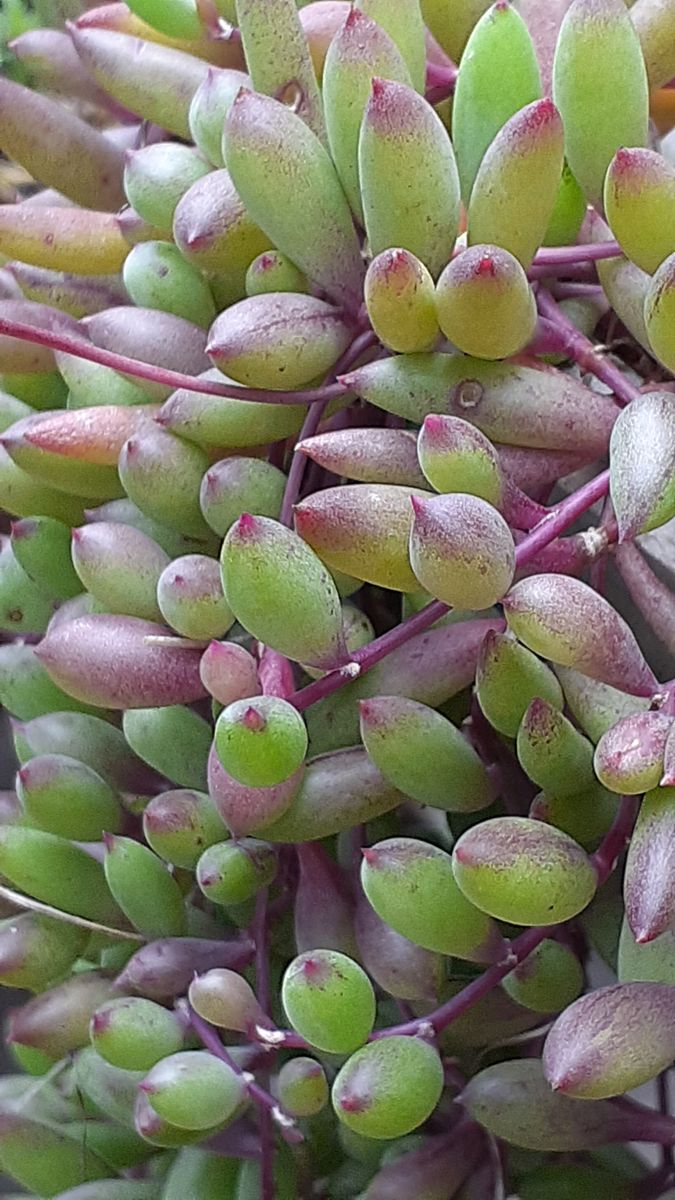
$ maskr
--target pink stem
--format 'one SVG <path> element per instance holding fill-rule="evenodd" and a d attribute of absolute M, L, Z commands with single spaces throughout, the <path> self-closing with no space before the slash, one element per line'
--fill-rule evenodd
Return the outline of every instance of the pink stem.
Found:
<path fill-rule="evenodd" d="M 293 508 L 298 498 L 307 464 L 307 457 L 294 451 L 293 457 L 285 489 L 280 516 L 280 522 L 290 527 L 293 517 Z M 365 351 L 378 343 L 377 336 L 369 329 L 357 337 L 332 370 L 331 377 L 337 376 L 350 368 Z M 310 407 L 298 437 L 298 442 L 310 437 L 316 433 L 329 402 L 328 398 L 314 402 Z"/>
<path fill-rule="evenodd" d="M 551 935 L 559 927 L 546 926 L 528 929 L 511 944 L 507 958 L 491 967 L 445 1004 L 426 1016 L 404 1024 L 377 1031 L 372 1036 L 372 1041 L 389 1036 L 427 1036 L 438 1035 L 493 989 L 517 965 L 530 955 L 543 940 Z M 598 886 L 602 885 L 614 868 L 616 862 L 629 840 L 637 813 L 638 797 L 624 797 L 614 822 L 598 850 L 592 857 L 598 876 Z"/>
<path fill-rule="evenodd" d="M 292 1117 L 286 1113 L 271 1095 L 244 1072 L 222 1043 L 214 1027 L 201 1018 L 192 1007 L 189 1007 L 190 1023 L 203 1044 L 213 1055 L 229 1065 L 236 1074 L 245 1077 L 247 1091 L 260 1110 L 265 1112 L 278 1122 L 283 1138 L 290 1144 L 300 1144 L 304 1138 Z"/>
<path fill-rule="evenodd" d="M 540 288 L 537 295 L 537 303 L 541 314 L 548 321 L 557 326 L 562 336 L 564 349 L 584 370 L 589 371 L 611 388 L 617 399 L 627 405 L 640 394 L 640 390 L 626 377 L 620 369 L 596 350 L 588 338 L 567 318 L 549 292 L 544 288 Z"/>
<path fill-rule="evenodd" d="M 355 678 L 355 663 L 360 669 L 358 673 L 366 671 L 417 634 L 423 632 L 449 611 L 449 607 L 440 601 L 436 600 L 383 635 L 353 653 L 351 663 L 345 668 L 330 673 L 295 693 L 288 699 L 301 712 L 342 687 Z M 606 495 L 609 487 L 609 471 L 604 471 L 550 510 L 549 514 L 528 534 L 516 549 L 516 565 L 518 570 L 535 558 L 536 554 L 562 533 L 580 516 Z"/>
<path fill-rule="evenodd" d="M 127 374 L 176 389 L 184 388 L 197 393 L 272 404 L 307 404 L 341 398 L 346 395 L 344 386 L 336 383 L 327 386 L 301 391 L 276 391 L 243 387 L 201 379 L 106 350 L 82 338 L 75 337 L 65 333 L 46 330 L 23 322 L 14 321 L 0 316 L 0 333 L 82 358 Z"/>
<path fill-rule="evenodd" d="M 542 247 L 535 256 L 534 265 L 538 267 L 562 266 L 614 257 L 623 254 L 617 241 L 608 241 L 609 242 L 572 245 L 553 247 Z"/>
<path fill-rule="evenodd" d="M 630 596 L 657 637 L 670 653 L 675 653 L 675 599 L 672 590 L 654 573 L 636 543 L 626 542 L 618 546 L 615 552 L 616 565 Z"/>

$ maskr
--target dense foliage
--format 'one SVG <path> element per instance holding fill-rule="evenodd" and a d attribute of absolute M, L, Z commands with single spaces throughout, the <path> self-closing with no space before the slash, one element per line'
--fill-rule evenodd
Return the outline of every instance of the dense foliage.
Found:
<path fill-rule="evenodd" d="M 0 142 L 14 195 L 0 209 L 0 615 L 0 701 L 12 717 L 16 788 L 0 795 L 0 983 L 21 992 L 5 1032 L 15 1071 L 0 1082 L 0 1167 L 32 1195 L 73 1200 L 559 1200 L 637 1200 L 675 1193 L 668 1077 L 675 1051 L 675 684 L 639 644 L 643 628 L 675 653 L 675 596 L 644 555 L 642 539 L 675 518 L 675 169 L 668 131 L 675 122 L 675 8 L 671 0 L 497 0 L 314 0 L 128 0 L 82 11 L 85 5 L 4 6 L 10 65 L 0 83 Z M 625 1094 L 656 1079 L 660 1102 L 653 1109 Z M 654 1167 L 629 1145 L 660 1145 Z M 637 637 L 624 615 L 626 598 L 642 618 Z"/>

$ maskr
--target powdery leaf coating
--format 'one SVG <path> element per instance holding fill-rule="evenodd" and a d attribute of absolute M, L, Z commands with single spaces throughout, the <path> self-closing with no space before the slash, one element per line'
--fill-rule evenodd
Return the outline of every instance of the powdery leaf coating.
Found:
<path fill-rule="evenodd" d="M 490 6 L 489 0 L 420 0 L 420 6 L 426 25 L 445 52 L 455 62 L 459 62 L 470 34 L 477 21 Z"/>
<path fill-rule="evenodd" d="M 670 929 L 648 942 L 638 944 L 631 930 L 628 920 L 624 917 L 621 926 L 617 957 L 617 975 L 619 983 L 634 982 L 655 982 L 675 986 L 675 934 Z"/>
<path fill-rule="evenodd" d="M 619 541 L 626 541 L 664 524 L 675 515 L 675 398 L 671 392 L 662 391 L 639 396 L 621 412 L 613 429 L 610 441 L 610 491 L 619 526 Z M 649 446 L 649 454 L 644 454 L 644 446 Z"/>
<path fill-rule="evenodd" d="M 503 601 L 506 618 L 512 632 L 532 650 L 555 663 L 578 670 L 593 678 L 617 688 L 640 695 L 651 695 L 658 687 L 629 626 L 607 601 L 586 584 L 571 577 L 552 574 L 542 574 L 527 578 L 515 584 Z"/>
<path fill-rule="evenodd" d="M 337 309 L 315 297 L 283 292 L 250 297 L 230 307 L 217 318 L 210 330 L 207 351 L 213 363 L 232 379 L 248 386 L 283 390 L 302 388 L 331 368 L 351 341 L 351 332 Z"/>
<path fill-rule="evenodd" d="M 414 497 L 412 501 L 415 516 L 410 536 L 410 561 L 418 581 L 433 595 L 447 604 L 460 609 L 477 610 L 489 608 L 506 593 L 512 581 L 515 569 L 515 549 L 510 529 L 497 510 L 480 498 L 462 493 L 457 493 L 426 500 Z"/>
<path fill-rule="evenodd" d="M 310 546 L 298 535 L 272 519 L 244 514 L 230 529 L 224 541 L 221 556 L 223 585 L 226 599 L 236 618 L 255 637 L 293 660 L 328 669 L 338 666 L 345 656 L 339 595 L 332 578 Z"/>
<path fill-rule="evenodd" d="M 93 276 L 114 273 L 120 270 L 128 253 L 129 247 L 118 226 L 114 215 L 76 208 L 66 209 L 49 205 L 26 208 L 22 206 L 4 204 L 0 209 L 0 253 L 9 258 L 17 257 L 23 262 L 48 269 L 70 271 Z"/>
<path fill-rule="evenodd" d="M 286 481 L 284 473 L 271 464 L 257 458 L 238 456 L 215 462 L 205 474 L 200 489 L 200 504 L 205 518 L 214 532 L 223 537 L 231 526 L 245 511 L 277 519 L 280 513 Z"/>
<path fill-rule="evenodd" d="M 196 554 L 178 557 L 169 563 L 162 572 L 157 583 L 157 600 L 161 614 L 168 625 L 183 637 L 200 641 L 206 641 L 224 636 L 235 620 L 224 598 L 220 570 L 218 561 L 205 555 Z"/>
<path fill-rule="evenodd" d="M 250 77 L 242 71 L 231 69 L 216 70 L 212 68 L 196 91 L 191 102 L 188 115 L 191 137 L 205 158 L 217 168 L 221 168 L 225 165 L 222 147 L 222 131 L 227 114 L 241 87 L 251 87 Z"/>
<path fill-rule="evenodd" d="M 18 770 L 15 784 L 16 792 L 24 812 L 33 826 L 64 837 L 81 841 L 98 840 L 102 830 L 119 831 L 123 817 L 118 795 L 102 777 L 78 760 L 62 755 L 41 755 L 31 759 Z"/>
<path fill-rule="evenodd" d="M 270 248 L 270 240 L 252 219 L 240 198 L 228 170 L 211 172 L 182 192 L 173 214 L 173 236 L 183 255 L 196 266 L 205 271 L 217 272 L 218 287 L 227 303 L 241 299 L 245 293 L 245 279 L 248 266 L 256 256 Z"/>
<path fill-rule="evenodd" d="M 260 403 L 249 401 L 243 402 L 235 398 L 205 395 L 186 389 L 177 389 L 163 406 L 157 418 L 157 423 L 186 441 L 207 448 L 216 447 L 222 452 L 265 445 L 298 433 L 307 414 L 307 406 Z M 223 375 L 214 368 L 200 376 L 210 382 L 223 382 Z M 207 459 L 203 464 L 202 475 L 203 480 L 209 464 Z"/>
<path fill-rule="evenodd" d="M 495 362 L 454 354 L 431 353 L 395 356 L 373 362 L 342 376 L 342 380 L 355 394 L 386 411 L 419 424 L 430 413 L 445 413 L 464 419 L 477 427 L 493 442 L 514 446 L 583 453 L 589 461 L 606 453 L 611 429 L 620 411 L 609 397 L 587 389 L 570 375 L 530 361 L 525 365 Z"/>
<path fill-rule="evenodd" d="M 649 81 L 650 90 L 663 87 L 672 78 L 675 67 L 675 12 L 668 0 L 638 0 L 631 18 L 639 37 Z"/>
<path fill-rule="evenodd" d="M 618 798 L 602 786 L 596 779 L 591 784 L 561 798 L 542 792 L 536 795 L 528 811 L 528 817 L 556 827 L 566 833 L 588 851 L 595 850 L 608 832 L 617 813 Z"/>
<path fill-rule="evenodd" d="M 374 428 L 367 429 L 365 438 L 363 429 L 335 429 L 298 441 L 296 450 L 333 473 L 361 483 L 376 483 L 421 488 L 425 488 L 426 481 L 418 463 L 415 434 L 409 430 Z"/>
<path fill-rule="evenodd" d="M 365 897 L 361 897 L 357 906 L 355 921 L 355 930 L 360 959 L 370 975 L 383 990 L 398 998 L 433 1003 L 440 991 L 444 970 L 444 961 L 441 955 L 417 945 L 393 929 L 382 920 Z"/>
<path fill-rule="evenodd" d="M 193 709 L 184 705 L 167 706 L 130 709 L 124 713 L 122 725 L 127 744 L 146 762 L 160 774 L 180 786 L 202 790 L 206 788 L 206 767 L 211 737 L 211 728 L 207 721 Z"/>
<path fill-rule="evenodd" d="M 146 516 L 183 534 L 200 538 L 208 535 L 209 529 L 202 515 L 199 503 L 199 491 L 202 478 L 208 466 L 208 459 L 201 449 L 167 432 L 157 424 L 153 428 L 130 437 L 121 450 L 118 468 L 121 481 L 128 496 Z"/>
<path fill-rule="evenodd" d="M 501 505 L 504 483 L 498 453 L 487 438 L 473 425 L 459 417 L 431 414 L 425 417 L 417 442 L 419 461 L 426 478 L 435 490 L 442 493 L 465 492 L 479 497 L 497 508 Z"/>
<path fill-rule="evenodd" d="M 65 839 L 40 830 L 5 825 L 0 828 L 0 871 L 20 891 L 62 911 L 82 916 L 95 921 L 114 923 L 121 918 L 121 913 L 107 886 L 102 866 L 79 847 Z"/>
<path fill-rule="evenodd" d="M 35 651 L 52 679 L 70 695 L 103 708 L 126 709 L 189 703 L 202 697 L 206 693 L 199 677 L 199 650 L 167 644 L 155 644 L 147 639 L 166 636 L 165 627 L 131 617 L 96 614 L 66 622 L 48 632 Z"/>
<path fill-rule="evenodd" d="M 482 1070 L 470 1080 L 462 1093 L 462 1101 L 473 1118 L 492 1134 L 513 1145 L 538 1151 L 564 1152 L 591 1149 L 629 1138 L 634 1116 L 609 1103 L 600 1101 L 591 1105 L 582 1105 L 551 1088 L 543 1073 L 540 1059 L 530 1058 L 501 1062 Z"/>
<path fill-rule="evenodd" d="M 242 904 L 256 895 L 259 890 L 273 882 L 277 871 L 277 857 L 275 851 L 268 843 L 251 838 L 239 838 L 235 841 L 218 841 L 204 850 L 196 865 L 195 875 L 198 886 L 205 896 L 214 903 L 230 906 Z"/>
<path fill-rule="evenodd" d="M 420 352 L 431 349 L 440 332 L 436 312 L 433 278 L 423 263 L 407 250 L 393 248 L 383 251 L 372 259 L 366 274 L 364 296 L 371 324 L 380 341 L 390 349 L 400 353 Z"/>
<path fill-rule="evenodd" d="M 232 19 L 240 28 L 244 51 L 253 89 L 293 105 L 294 109 L 320 139 L 325 140 L 324 118 L 319 90 L 308 46 L 294 0 L 237 0 Z"/>
<path fill-rule="evenodd" d="M 437 1050 L 419 1038 L 403 1037 L 387 1037 L 374 1042 L 355 1053 L 341 1069 L 332 1087 L 332 1105 L 339 1119 L 349 1128 L 367 1138 L 390 1139 L 403 1136 L 418 1127 L 430 1116 L 439 1100 L 443 1089 L 443 1069 Z"/>
<path fill-rule="evenodd" d="M 170 938 L 153 941 L 144 946 L 132 956 L 117 979 L 116 986 L 121 990 L 165 1002 L 185 993 L 196 973 L 204 972 L 219 966 L 233 967 L 242 966 L 249 957 L 239 941 L 211 940 L 202 938 Z"/>
<path fill-rule="evenodd" d="M 645 298 L 644 317 L 650 346 L 653 352 L 669 370 L 675 369 L 675 338 L 673 334 L 675 311 L 675 254 L 671 254 L 661 265 L 652 278 L 647 290 Z"/>
<path fill-rule="evenodd" d="M 68 108 L 51 98 L 3 77 L 0 81 L 0 117 L 3 129 L 3 151 L 7 157 L 22 165 L 32 176 L 46 187 L 57 189 L 78 205 L 95 209 L 111 210 L 121 206 L 124 198 L 122 183 L 123 156 L 121 150 L 109 139 L 84 121 Z M 72 170 L 74 159 L 78 169 Z"/>
<path fill-rule="evenodd" d="M 452 143 L 441 120 L 430 104 L 409 87 L 391 80 L 375 78 L 371 96 L 365 111 L 359 144 L 359 166 L 362 201 L 369 246 L 373 256 L 391 247 L 400 247 L 413 253 L 436 278 L 452 254 L 459 227 L 460 209 L 459 181 Z"/>
<path fill-rule="evenodd" d="M 637 795 L 657 786 L 661 781 L 664 771 L 665 748 L 670 733 L 674 725 L 673 718 L 658 711 L 647 711 L 626 716 L 606 731 L 597 744 L 594 762 L 596 774 L 603 784 L 612 791 L 621 794 Z"/>
<path fill-rule="evenodd" d="M 361 882 L 368 900 L 382 920 L 398 932 L 423 948 L 477 962 L 492 962 L 500 953 L 503 939 L 494 923 L 466 899 L 454 880 L 451 858 L 446 852 L 430 844 L 416 839 L 395 837 L 380 842 L 364 851 L 361 872 Z"/>
<path fill-rule="evenodd" d="M 565 701 L 579 726 L 595 744 L 602 736 L 618 722 L 624 718 L 648 710 L 650 703 L 649 697 L 637 697 L 598 681 L 571 668 L 556 666 L 555 673 L 562 687 Z"/>
<path fill-rule="evenodd" d="M 624 895 L 626 918 L 632 933 L 639 945 L 651 942 L 671 928 L 675 912 L 675 854 L 673 848 L 673 830 L 675 823 L 675 787 L 656 787 L 647 792 L 643 800 L 627 856 L 624 883 Z"/>
<path fill-rule="evenodd" d="M 625 983 L 599 989 L 579 999 L 558 1018 L 546 1039 L 542 1060 L 545 1075 L 553 1089 L 574 1098 L 595 1100 L 620 1095 L 648 1081 L 669 1065 L 675 1053 L 675 988 L 656 983 Z"/>
<path fill-rule="evenodd" d="M 119 613 L 147 620 L 161 621 L 162 615 L 156 598 L 157 584 L 163 570 L 169 566 L 171 560 L 162 548 L 143 532 L 128 525 L 101 521 L 72 530 L 72 561 L 83 587 L 111 613 Z"/>
<path fill-rule="evenodd" d="M 128 294 L 136 305 L 152 307 L 192 321 L 201 327 L 208 328 L 215 316 L 215 304 L 209 284 L 197 268 L 187 261 L 176 246 L 160 241 L 148 241 L 133 247 L 125 262 L 123 273 L 123 281 Z"/>
<path fill-rule="evenodd" d="M 361 735 L 370 758 L 382 772 L 398 789 L 418 802 L 452 812 L 472 812 L 489 806 L 495 798 L 496 790 L 477 753 L 454 725 L 434 709 L 402 697 L 383 696 L 359 702 Z"/>
<path fill-rule="evenodd" d="M 304 767 L 300 766 L 296 772 L 287 779 L 273 787 L 251 787 L 240 783 L 227 773 L 220 761 L 213 746 L 208 757 L 208 788 L 210 797 L 223 820 L 232 834 L 237 837 L 245 836 L 252 832 L 262 830 L 275 823 L 287 812 L 299 790 L 304 775 Z"/>
<path fill-rule="evenodd" d="M 298 293 L 306 293 L 310 291 L 310 286 L 306 277 L 291 261 L 288 257 L 277 250 L 269 250 L 258 255 L 251 263 L 246 272 L 246 292 L 249 297 L 262 294 L 283 292 Z"/>
<path fill-rule="evenodd" d="M 515 737 L 526 711 L 533 700 L 539 698 L 558 710 L 562 710 L 564 702 L 561 686 L 550 668 L 511 636 L 491 629 L 486 635 L 480 649 L 476 672 L 476 695 L 482 711 L 492 726 L 507 737 Z"/>
<path fill-rule="evenodd" d="M 295 113 L 275 100 L 242 90 L 230 110 L 225 124 L 224 147 L 227 164 L 237 190 L 251 217 L 281 251 L 285 253 L 313 282 L 325 289 L 332 299 L 352 309 L 359 307 L 364 270 L 349 208 L 331 160 L 320 142 Z"/>
<path fill-rule="evenodd" d="M 403 800 L 402 794 L 385 778 L 370 761 L 365 750 L 356 748 L 324 754 L 314 759 L 308 764 L 300 788 L 296 790 L 291 803 L 281 817 L 265 827 L 265 837 L 273 842 L 297 842 L 318 840 L 346 830 L 359 823 L 369 821 L 397 807 Z"/>
<path fill-rule="evenodd" d="M 405 61 L 391 36 L 376 21 L 359 9 L 351 8 L 346 20 L 331 42 L 325 59 L 322 90 L 330 152 L 343 188 L 352 209 L 359 222 L 363 223 L 358 160 L 359 137 L 365 108 L 370 96 L 373 77 L 381 77 L 407 85 L 412 84 Z"/>
<path fill-rule="evenodd" d="M 127 199 L 137 215 L 151 227 L 166 233 L 171 232 L 174 213 L 181 198 L 197 180 L 208 175 L 208 165 L 192 147 L 168 142 L 160 142 L 127 152 L 125 161 L 124 184 Z"/>
<path fill-rule="evenodd" d="M 439 325 L 448 339 L 463 353 L 490 360 L 507 358 L 521 351 L 534 335 L 537 319 L 536 304 L 526 276 L 518 260 L 509 252 L 496 246 L 484 244 L 473 246 L 456 257 L 447 265 L 437 284 L 436 302 Z"/>
<path fill-rule="evenodd" d="M 605 178 L 604 196 L 607 219 L 613 233 L 627 256 L 643 271 L 654 273 L 667 256 L 675 252 L 675 168 L 661 155 L 653 150 L 637 148 L 620 148 L 616 153 Z"/>
<path fill-rule="evenodd" d="M 546 938 L 525 960 L 504 978 L 502 985 L 509 995 L 518 1003 L 537 1012 L 549 1013 L 559 1011 L 574 1001 L 584 987 L 584 970 L 578 958 L 566 944 Z"/>
<path fill-rule="evenodd" d="M 408 546 L 413 519 L 412 498 L 426 494 L 420 490 L 383 484 L 359 484 L 326 489 L 313 494 L 295 506 L 294 515 L 297 532 L 330 567 L 377 585 L 405 592 L 418 590 L 418 581 L 410 565 Z"/>
<path fill-rule="evenodd" d="M 374 991 L 368 978 L 360 966 L 350 958 L 336 951 L 318 949 L 297 956 L 287 968 L 282 982 L 281 995 L 285 1012 L 293 1028 L 312 1045 L 329 1053 L 348 1054 L 355 1050 L 366 1041 L 374 1025 L 376 1008 Z"/>
<path fill-rule="evenodd" d="M 224 706 L 243 698 L 259 694 L 261 690 L 258 678 L 256 661 L 250 653 L 236 643 L 213 641 L 205 650 L 200 661 L 200 678 L 205 688 L 211 696 Z"/>
<path fill-rule="evenodd" d="M 534 102 L 521 109 L 510 118 L 492 141 L 479 168 L 470 196 L 467 232 L 468 244 L 485 243 L 498 245 L 515 256 L 525 269 L 529 267 L 546 234 L 559 190 L 563 163 L 563 125 L 559 114 L 549 97 Z"/>
<path fill-rule="evenodd" d="M 554 925 L 569 919 L 587 907 L 596 891 L 597 877 L 591 861 L 581 847 L 566 834 L 552 826 L 523 817 L 498 817 L 483 822 L 466 831 L 455 844 L 452 861 L 454 876 L 462 891 L 473 904 L 497 919 L 520 925 Z"/>
<path fill-rule="evenodd" d="M 226 827 L 208 796 L 202 792 L 184 788 L 166 791 L 153 797 L 143 810 L 143 833 L 150 847 L 162 858 L 176 866 L 193 870 L 206 847 L 219 842 L 227 835 Z"/>
<path fill-rule="evenodd" d="M 553 797 L 562 798 L 575 794 L 593 783 L 593 746 L 564 716 L 558 707 L 538 697 L 533 699 L 523 716 L 517 735 L 516 745 L 518 758 L 521 765 L 531 779 Z"/>
<path fill-rule="evenodd" d="M 174 48 L 109 30 L 74 26 L 70 32 L 79 56 L 87 70 L 100 86 L 122 104 L 143 118 L 187 140 L 190 136 L 188 116 L 191 99 L 209 72 L 209 63 Z"/>
<path fill-rule="evenodd" d="M 344 688 L 321 701 L 307 711 L 306 717 L 312 750 L 318 753 L 344 746 L 353 746 L 359 739 L 358 700 L 378 695 L 403 695 L 433 707 L 437 707 L 469 686 L 475 675 L 477 655 L 482 639 L 490 629 L 503 629 L 502 621 L 493 619 L 438 625 L 416 636 Z"/>
<path fill-rule="evenodd" d="M 590 202 L 601 210 L 604 177 L 617 148 L 623 146 L 641 146 L 647 144 L 648 126 L 648 90 L 647 77 L 639 39 L 622 0 L 574 0 L 562 23 L 556 50 L 553 73 L 553 97 L 563 119 L 565 130 L 565 154 L 571 168 Z"/>

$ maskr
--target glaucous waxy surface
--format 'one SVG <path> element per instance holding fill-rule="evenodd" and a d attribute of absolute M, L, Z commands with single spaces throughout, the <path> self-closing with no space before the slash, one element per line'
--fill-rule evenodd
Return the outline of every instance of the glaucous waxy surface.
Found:
<path fill-rule="evenodd" d="M 0 894 L 0 985 L 10 1066 L 0 1082 L 0 1171 L 11 1196 L 78 1200 L 641 1200 L 672 1192 L 675 1109 L 666 1078 L 675 1059 L 675 683 L 675 603 L 668 571 L 675 506 L 675 129 L 675 8 L 672 0 L 390 0 L 0 0 L 0 592 Z M 630 1094 L 644 1082 L 659 1094 L 653 1106 Z"/>
<path fill-rule="evenodd" d="M 356 1052 L 341 1069 L 333 1084 L 332 1102 L 339 1119 L 355 1132 L 374 1139 L 389 1139 L 402 1136 L 421 1125 L 432 1112 L 440 1097 L 443 1083 L 441 1062 L 437 1050 L 420 1039 L 395 1037 L 381 1039 Z"/>
<path fill-rule="evenodd" d="M 500 817 L 485 821 L 465 832 L 455 845 L 452 862 L 455 879 L 462 891 L 471 902 L 497 919 L 520 925 L 554 925 L 575 915 L 586 907 L 595 893 L 597 878 L 592 863 L 579 845 L 570 837 L 554 827 L 522 817 Z"/>

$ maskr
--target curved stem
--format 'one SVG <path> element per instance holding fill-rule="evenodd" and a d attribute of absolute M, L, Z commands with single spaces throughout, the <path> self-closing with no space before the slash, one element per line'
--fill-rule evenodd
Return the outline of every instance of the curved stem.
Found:
<path fill-rule="evenodd" d="M 550 293 L 544 288 L 540 288 L 537 294 L 537 304 L 542 317 L 558 329 L 562 337 L 562 347 L 577 363 L 583 369 L 590 372 L 612 389 L 617 399 L 623 404 L 628 404 L 640 394 L 639 390 L 616 365 L 597 351 L 589 339 L 567 318 Z"/>
<path fill-rule="evenodd" d="M 293 518 L 293 508 L 298 498 L 307 464 L 307 458 L 295 449 L 286 485 L 279 519 L 281 523 L 290 526 Z M 369 328 L 357 337 L 332 370 L 329 378 L 333 378 L 350 368 L 365 351 L 378 343 L 377 335 Z M 305 439 L 314 436 L 319 426 L 329 402 L 327 398 L 315 402 L 310 407 L 298 437 L 296 445 Z"/>
<path fill-rule="evenodd" d="M 383 635 L 354 652 L 351 663 L 337 671 L 332 672 L 293 694 L 289 699 L 299 711 L 303 711 L 348 683 L 419 633 L 423 632 L 449 611 L 449 607 L 439 600 L 433 602 Z M 604 471 L 550 510 L 549 514 L 526 536 L 516 549 L 516 569 L 521 568 L 535 558 L 536 554 L 562 533 L 581 515 L 607 494 L 609 486 L 609 471 Z"/>
<path fill-rule="evenodd" d="M 450 1000 L 426 1016 L 404 1024 L 377 1031 L 372 1036 L 374 1040 L 389 1036 L 435 1036 L 439 1034 L 497 986 L 508 973 L 532 953 L 541 942 L 561 926 L 545 926 L 528 929 L 511 944 L 507 958 L 489 968 Z M 598 886 L 602 885 L 610 874 L 629 839 L 637 813 L 638 797 L 624 797 L 614 822 L 598 850 L 592 857 L 598 876 Z"/>
<path fill-rule="evenodd" d="M 258 1108 L 269 1114 L 279 1127 L 282 1135 L 289 1144 L 298 1144 L 304 1141 L 304 1136 L 298 1128 L 295 1121 L 264 1088 L 257 1084 L 248 1072 L 243 1071 L 222 1043 L 215 1028 L 198 1015 L 192 1007 L 188 1006 L 191 1025 L 205 1047 L 216 1057 L 227 1064 L 236 1074 L 244 1079 L 248 1093 Z"/>
<path fill-rule="evenodd" d="M 345 386 L 336 383 L 321 387 L 299 391 L 276 391 L 243 387 L 226 382 L 220 383 L 184 374 L 104 349 L 85 339 L 62 332 L 48 330 L 0 316 L 0 334 L 37 344 L 93 362 L 132 376 L 175 389 L 186 389 L 197 393 L 272 404 L 307 404 L 338 399 L 346 395 Z"/>

